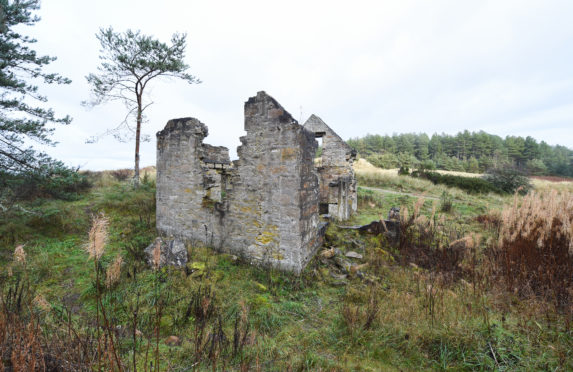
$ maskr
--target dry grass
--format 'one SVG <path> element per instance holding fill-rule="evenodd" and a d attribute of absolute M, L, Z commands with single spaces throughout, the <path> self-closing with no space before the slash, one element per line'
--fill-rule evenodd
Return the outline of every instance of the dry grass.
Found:
<path fill-rule="evenodd" d="M 377 187 L 397 189 L 401 191 L 422 191 L 427 190 L 433 187 L 433 185 L 430 181 L 422 179 L 409 177 L 399 176 L 397 169 L 382 169 L 376 167 L 364 159 L 358 159 L 354 164 L 354 168 L 358 181 L 359 185 L 367 185 Z"/>
<path fill-rule="evenodd" d="M 0 314 L 0 370 L 7 371 L 39 371 L 46 370 L 44 351 L 42 345 L 41 332 L 34 318 L 28 322 L 23 321 L 16 314 L 12 314 L 7 311 L 2 311 Z"/>
<path fill-rule="evenodd" d="M 569 178 L 556 176 L 532 176 L 529 178 L 533 179 L 542 180 L 552 182 L 573 182 L 573 178 Z"/>
<path fill-rule="evenodd" d="M 79 340 L 76 333 L 72 331 L 70 323 L 63 325 L 56 313 L 52 313 L 52 307 L 42 294 L 34 292 L 29 275 L 30 271 L 27 265 L 27 255 L 22 245 L 15 248 L 12 262 L 8 266 L 10 273 L 7 278 L 0 279 L 0 371 L 57 371 L 64 370 L 85 371 L 90 370 L 89 366 L 90 352 L 92 344 L 90 339 Z M 49 320 L 52 327 L 49 332 L 45 325 L 48 317 L 42 318 L 43 314 L 56 315 Z"/>
<path fill-rule="evenodd" d="M 111 288 L 112 287 L 119 282 L 121 274 L 121 268 L 123 264 L 123 258 L 118 254 L 115 259 L 107 269 L 106 274 L 106 279 L 105 283 L 107 288 Z"/>
<path fill-rule="evenodd" d="M 394 176 L 398 177 L 398 168 L 392 169 L 385 169 L 379 168 L 373 165 L 364 158 L 361 158 L 354 162 L 354 169 L 357 174 L 373 174 L 385 176 Z M 470 177 L 474 178 L 483 176 L 481 175 L 483 174 L 452 171 L 440 170 L 435 170 L 435 172 L 442 174 L 452 175 L 466 177 Z"/>
<path fill-rule="evenodd" d="M 146 166 L 148 167 L 141 168 L 140 171 L 140 178 L 142 178 L 143 179 L 147 174 L 147 177 L 151 180 L 155 180 L 156 178 L 157 171 L 155 166 Z"/>
<path fill-rule="evenodd" d="M 23 248 L 24 246 L 22 245 L 20 245 L 16 247 L 13 255 L 14 261 L 20 264 L 25 264 L 26 262 L 26 253 Z"/>
<path fill-rule="evenodd" d="M 398 176 L 398 169 L 385 169 L 379 168 L 373 165 L 364 158 L 360 158 L 354 162 L 353 167 L 356 173 L 369 174 L 377 174 L 387 176 Z"/>
<path fill-rule="evenodd" d="M 103 255 L 108 238 L 108 230 L 109 220 L 102 214 L 96 215 L 93 219 L 91 228 L 89 232 L 89 240 L 85 248 L 86 251 L 89 255 L 89 259 L 93 258 L 97 261 Z"/>
<path fill-rule="evenodd" d="M 468 194 L 464 191 L 457 188 L 449 188 L 444 185 L 435 185 L 430 181 L 425 179 L 405 176 L 398 176 L 398 169 L 382 169 L 376 167 L 364 159 L 358 159 L 354 164 L 354 168 L 359 186 L 369 186 L 384 189 L 392 190 L 395 192 L 413 193 L 421 196 L 421 194 L 438 198 L 445 192 L 453 198 L 457 200 L 464 200 Z"/>
<path fill-rule="evenodd" d="M 505 208 L 501 214 L 501 223 L 498 239 L 494 244 L 489 253 L 492 260 L 495 274 L 503 279 L 509 291 L 527 297 L 533 296 L 552 301 L 559 307 L 567 306 L 572 302 L 573 286 L 573 279 L 570 275 L 573 271 L 573 193 L 553 190 L 548 192 L 531 192 L 522 199 L 516 195 L 512 206 Z"/>
<path fill-rule="evenodd" d="M 349 331 L 353 333 L 363 330 L 367 330 L 372 327 L 373 324 L 378 317 L 378 314 L 380 310 L 379 299 L 380 296 L 378 287 L 370 286 L 368 295 L 367 306 L 360 306 L 353 303 L 347 299 L 343 304 L 342 309 L 342 316 Z"/>
<path fill-rule="evenodd" d="M 433 171 L 444 175 L 451 175 L 463 177 L 473 178 L 477 178 L 482 176 L 484 174 L 479 173 L 475 173 L 461 172 L 456 171 L 438 170 Z"/>
<path fill-rule="evenodd" d="M 94 187 L 98 188 L 111 186 L 120 182 L 129 182 L 132 178 L 134 173 L 133 169 L 114 169 L 116 170 L 93 171 L 86 170 L 79 172 L 88 177 L 88 178 Z M 140 169 L 140 180 L 145 180 L 153 182 L 156 180 L 156 166 L 148 166 Z"/>
<path fill-rule="evenodd" d="M 556 190 L 560 192 L 566 192 L 573 193 L 573 180 L 560 179 L 559 181 L 554 181 L 550 179 L 531 178 L 531 182 L 536 190 L 541 191 L 545 191 Z"/>

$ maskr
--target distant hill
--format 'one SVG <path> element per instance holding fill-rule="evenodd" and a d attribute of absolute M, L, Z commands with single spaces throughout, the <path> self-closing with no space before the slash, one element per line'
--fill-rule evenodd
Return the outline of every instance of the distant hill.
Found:
<path fill-rule="evenodd" d="M 533 137 L 508 136 L 504 138 L 481 131 L 472 133 L 466 130 L 454 136 L 445 134 L 434 134 L 430 137 L 423 133 L 417 134 L 413 133 L 386 135 L 373 135 L 369 134 L 361 138 L 348 139 L 347 143 L 358 151 L 359 155 L 365 158 L 373 164 L 382 168 L 394 168 L 404 166 L 410 168 L 417 168 L 421 166 L 427 169 L 438 169 L 476 173 L 503 166 L 512 166 L 530 175 L 547 175 L 573 177 L 573 150 L 561 145 L 551 146 L 542 140 L 539 144 Z"/>

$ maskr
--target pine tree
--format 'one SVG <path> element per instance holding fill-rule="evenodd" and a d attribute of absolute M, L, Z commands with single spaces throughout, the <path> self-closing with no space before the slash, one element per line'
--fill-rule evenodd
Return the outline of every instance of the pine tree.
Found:
<path fill-rule="evenodd" d="M 0 0 L 0 162 L 1 176 L 18 174 L 22 172 L 38 171 L 48 169 L 53 162 L 47 155 L 37 152 L 26 144 L 31 141 L 46 145 L 55 144 L 50 138 L 53 129 L 46 126 L 50 123 L 68 124 L 72 121 L 69 117 L 57 118 L 51 108 L 37 107 L 31 102 L 46 102 L 46 97 L 39 94 L 38 87 L 30 83 L 30 80 L 41 80 L 48 84 L 70 84 L 70 80 L 57 74 L 44 72 L 43 67 L 54 61 L 56 57 L 40 56 L 29 46 L 37 41 L 20 33 L 20 25 L 33 25 L 40 20 L 33 12 L 39 8 L 40 0 Z"/>
<path fill-rule="evenodd" d="M 89 187 L 86 178 L 72 169 L 29 146 L 31 142 L 43 145 L 56 145 L 50 138 L 54 129 L 50 124 L 69 124 L 72 120 L 67 116 L 60 118 L 55 115 L 52 109 L 45 107 L 46 97 L 40 94 L 34 82 L 41 81 L 46 84 L 69 84 L 71 80 L 54 73 L 45 73 L 44 67 L 54 61 L 56 57 L 40 56 L 30 47 L 37 41 L 21 33 L 23 26 L 31 26 L 40 20 L 33 12 L 39 9 L 40 0 L 0 0 L 0 212 L 6 212 L 16 205 L 19 199 L 41 197 L 74 198 L 77 192 Z"/>
<path fill-rule="evenodd" d="M 176 78 L 191 83 L 200 83 L 200 80 L 186 72 L 189 67 L 184 61 L 186 45 L 186 34 L 176 34 L 171 37 L 171 45 L 161 42 L 149 36 L 129 30 L 125 32 L 114 32 L 111 27 L 107 29 L 101 29 L 97 36 L 102 48 L 100 57 L 102 61 L 97 74 L 89 74 L 86 78 L 91 87 L 93 100 L 84 104 L 95 105 L 118 99 L 128 107 L 128 113 L 125 120 L 117 127 L 106 133 L 118 135 L 126 131 L 134 133 L 135 147 L 134 184 L 139 184 L 139 152 L 142 126 L 145 110 L 153 103 L 145 95 L 147 86 L 157 78 Z M 133 118 L 134 123 L 130 122 L 129 118 Z"/>

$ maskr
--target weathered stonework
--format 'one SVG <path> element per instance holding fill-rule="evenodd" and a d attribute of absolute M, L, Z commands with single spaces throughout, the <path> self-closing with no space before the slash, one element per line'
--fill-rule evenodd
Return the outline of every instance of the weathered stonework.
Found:
<path fill-rule="evenodd" d="M 227 148 L 204 144 L 203 140 L 208 134 L 207 127 L 195 118 L 171 119 L 162 131 L 157 133 L 157 227 L 160 235 L 204 244 L 248 258 L 254 262 L 300 273 L 322 242 L 324 224 L 319 221 L 319 181 L 313 161 L 317 146 L 315 134 L 305 129 L 268 94 L 260 92 L 245 103 L 245 136 L 240 139 L 242 144 L 238 148 L 239 159 L 230 163 Z"/>
<path fill-rule="evenodd" d="M 357 205 L 356 180 L 352 164 L 356 157 L 356 152 L 341 138 L 321 119 L 317 115 L 313 115 L 304 123 L 304 128 L 312 132 L 316 138 L 322 138 L 322 155 L 317 161 L 317 170 L 319 175 L 320 193 L 320 214 L 328 214 L 333 218 L 339 220 L 347 220 L 357 209 Z"/>

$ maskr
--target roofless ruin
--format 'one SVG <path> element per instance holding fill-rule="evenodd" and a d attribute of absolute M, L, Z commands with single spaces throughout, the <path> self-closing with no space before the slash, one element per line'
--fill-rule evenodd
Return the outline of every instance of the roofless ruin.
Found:
<path fill-rule="evenodd" d="M 319 118 L 313 114 L 302 127 L 275 99 L 263 92 L 258 92 L 256 96 L 249 98 L 244 107 L 246 136 L 240 138 L 241 144 L 237 150 L 239 159 L 230 162 L 228 148 L 212 146 L 203 142 L 208 133 L 207 127 L 195 118 L 171 119 L 162 131 L 157 133 L 157 226 L 159 234 L 168 238 L 176 238 L 193 243 L 200 242 L 216 249 L 246 257 L 254 263 L 300 272 L 312 257 L 321 244 L 326 223 L 321 221 L 319 214 L 329 214 L 332 219 L 345 220 L 356 210 L 356 184 L 352 164 L 356 154 L 342 139 Z M 320 159 L 315 159 L 318 144 L 315 138 L 322 138 L 322 153 Z"/>

